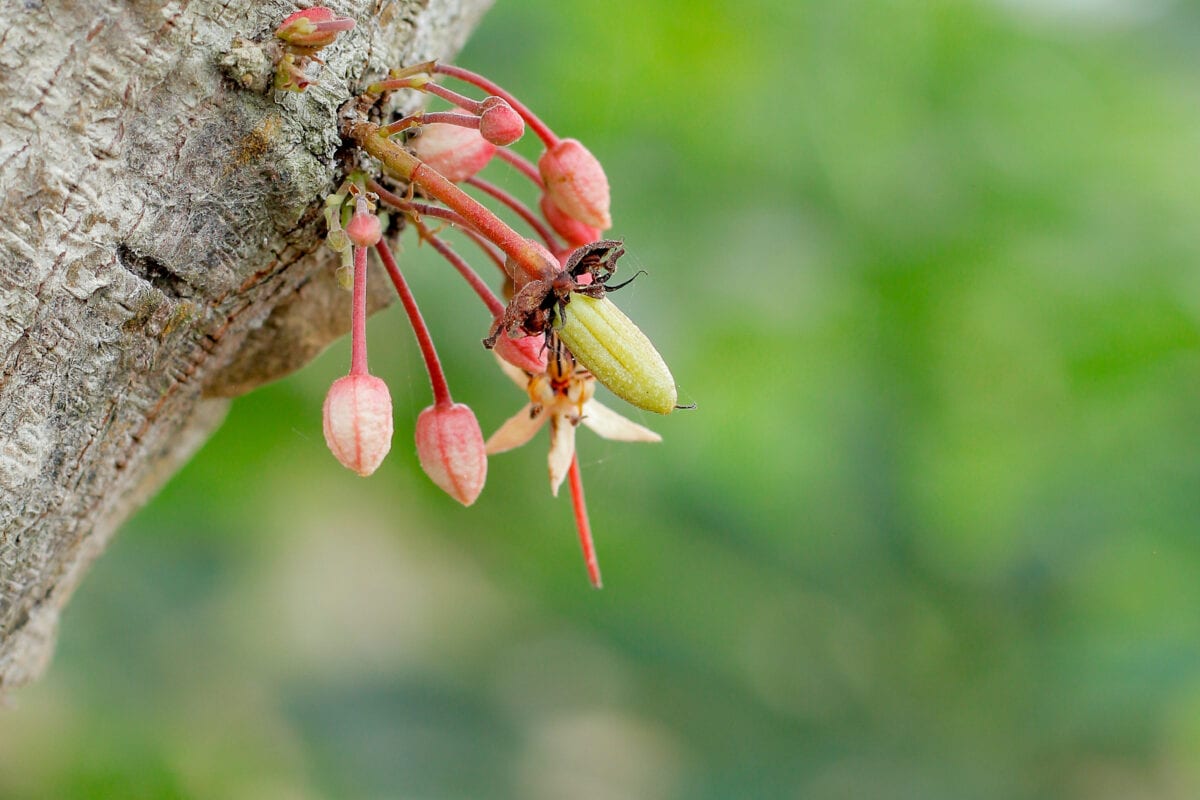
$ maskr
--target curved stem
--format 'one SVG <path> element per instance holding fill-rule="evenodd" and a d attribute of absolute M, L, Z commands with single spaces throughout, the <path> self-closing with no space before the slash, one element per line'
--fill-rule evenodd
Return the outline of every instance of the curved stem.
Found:
<path fill-rule="evenodd" d="M 575 521 L 577 526 L 581 545 L 590 582 L 596 588 L 602 588 L 602 579 L 591 531 L 577 455 L 572 458 L 568 474 Z"/>
<path fill-rule="evenodd" d="M 501 272 L 507 274 L 504 259 L 487 240 L 471 227 L 469 222 L 454 211 L 438 206 L 412 202 L 405 199 L 385 188 L 374 179 L 369 179 L 367 188 L 377 195 L 383 203 L 407 214 L 414 213 L 421 216 L 432 217 L 445 220 L 459 227 L 460 231 L 469 238 L 494 262 Z"/>
<path fill-rule="evenodd" d="M 368 90 L 373 94 L 381 94 L 385 92 L 407 89 L 433 94 L 463 109 L 476 114 L 480 113 L 482 109 L 482 103 L 436 83 L 426 76 L 413 76 L 405 78 L 392 78 L 372 84 Z"/>
<path fill-rule="evenodd" d="M 422 354 L 431 383 L 435 404 L 441 407 L 449 405 L 452 401 L 444 373 L 437 355 L 431 336 L 409 287 L 398 267 L 385 241 L 381 239 L 375 246 L 378 253 L 396 289 L 408 316 Z"/>
<path fill-rule="evenodd" d="M 485 304 L 494 318 L 504 312 L 505 306 L 473 269 L 444 241 L 428 229 L 426 225 L 419 220 L 414 220 L 414 224 L 421 238 L 431 244 L 437 252 L 451 264 L 467 282 Z"/>
<path fill-rule="evenodd" d="M 471 229 L 470 223 L 459 214 L 443 207 L 422 203 L 413 202 L 399 196 L 379 184 L 372 178 L 368 183 L 369 190 L 376 194 L 383 203 L 407 214 L 433 217 L 447 221 L 464 229 Z"/>
<path fill-rule="evenodd" d="M 498 85 L 480 75 L 465 69 L 449 65 L 438 64 L 434 69 L 437 73 L 445 74 L 476 86 L 489 94 L 501 97 L 519 114 L 544 143 L 547 148 L 551 148 L 558 143 L 559 137 L 529 109 L 509 93 Z"/>
<path fill-rule="evenodd" d="M 465 110 L 478 114 L 482 111 L 482 103 L 438 84 L 431 82 L 423 86 L 422 90 L 439 97 Z"/>
<path fill-rule="evenodd" d="M 421 111 L 388 124 L 382 128 L 382 132 L 389 136 L 414 127 L 431 124 L 449 124 L 467 128 L 479 129 L 480 117 L 473 115 L 454 112 L 427 112 Z"/>
<path fill-rule="evenodd" d="M 457 211 L 469 220 L 477 230 L 512 258 L 516 266 L 524 272 L 524 276 L 511 275 L 520 286 L 531 280 L 548 279 L 552 276 L 533 243 L 518 234 L 498 217 L 433 169 L 422 163 L 413 171 L 413 181 L 448 206 Z"/>
<path fill-rule="evenodd" d="M 493 262 L 505 276 L 508 276 L 505 260 L 502 254 L 482 236 L 472 229 L 468 228 L 462 228 L 461 232 L 475 243 Z"/>
<path fill-rule="evenodd" d="M 524 220 L 542 239 L 547 246 L 553 251 L 558 249 L 559 245 L 554 235 L 549 229 L 527 206 L 514 196 L 498 186 L 477 177 L 470 177 L 465 182 L 469 185 L 477 188 L 504 204 Z"/>

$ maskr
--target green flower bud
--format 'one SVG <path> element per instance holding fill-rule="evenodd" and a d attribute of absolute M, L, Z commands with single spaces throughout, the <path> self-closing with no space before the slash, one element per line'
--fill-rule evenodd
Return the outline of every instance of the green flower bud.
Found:
<path fill-rule="evenodd" d="M 674 380 L 663 359 L 640 329 L 607 298 L 597 299 L 577 293 L 571 295 L 564 315 L 555 310 L 554 329 L 576 359 L 617 396 L 642 409 L 667 415 L 676 407 L 677 395 Z"/>

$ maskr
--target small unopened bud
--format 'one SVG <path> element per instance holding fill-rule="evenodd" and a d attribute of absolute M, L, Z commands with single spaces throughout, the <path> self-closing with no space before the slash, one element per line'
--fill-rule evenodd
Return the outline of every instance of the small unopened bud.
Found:
<path fill-rule="evenodd" d="M 393 427 L 391 398 L 386 384 L 377 377 L 363 373 L 344 376 L 333 383 L 325 400 L 323 416 L 324 435 L 330 450 L 343 465 L 364 477 L 373 473 L 390 450 Z"/>
<path fill-rule="evenodd" d="M 340 253 L 346 251 L 350 246 L 350 241 L 345 231 L 341 227 L 331 228 L 327 233 L 325 240 L 325 244 L 333 250 Z"/>
<path fill-rule="evenodd" d="M 351 243 L 358 247 L 372 247 L 381 240 L 382 230 L 379 218 L 367 210 L 366 199 L 359 197 L 357 203 L 356 210 L 346 227 L 345 232 Z"/>
<path fill-rule="evenodd" d="M 539 335 L 511 338 L 501 330 L 497 338 L 493 349 L 496 354 L 510 364 L 532 374 L 542 373 L 546 371 L 547 363 L 547 350 L 544 336 Z M 500 326 L 500 320 L 496 319 L 496 325 Z"/>
<path fill-rule="evenodd" d="M 473 176 L 485 167 L 495 154 L 496 146 L 484 139 L 476 129 L 441 123 L 436 123 L 423 126 L 420 135 L 408 142 L 410 149 L 425 163 L 452 182 L 461 182 Z"/>
<path fill-rule="evenodd" d="M 422 411 L 417 420 L 415 431 L 416 446 L 421 466 L 434 483 L 465 506 L 472 505 L 483 489 L 487 472 L 487 458 L 481 429 L 471 409 L 463 404 L 456 403 L 444 405 L 433 405 Z"/>
<path fill-rule="evenodd" d="M 315 52 L 333 43 L 339 32 L 351 30 L 355 27 L 355 20 L 348 18 L 338 18 L 332 10 L 326 7 L 319 6 L 295 12 L 284 20 L 276 30 L 276 36 L 292 47 Z"/>
<path fill-rule="evenodd" d="M 607 298 L 597 299 L 573 292 L 564 312 L 555 311 L 554 326 L 559 336 L 577 360 L 617 396 L 642 409 L 668 415 L 676 406 L 677 394 L 673 377 L 661 356 L 640 329 Z"/>
<path fill-rule="evenodd" d="M 540 208 L 545 219 L 557 233 L 565 239 L 571 250 L 600 240 L 602 233 L 599 229 L 585 224 L 565 214 L 554 202 L 548 194 L 543 194 L 539 203 Z"/>
<path fill-rule="evenodd" d="M 572 139 L 563 139 L 543 153 L 538 163 L 539 170 L 549 196 L 563 213 L 587 225 L 604 230 L 611 227 L 609 184 L 600 162 L 579 141 Z"/>
<path fill-rule="evenodd" d="M 480 115 L 479 130 L 482 137 L 489 142 L 498 146 L 507 146 L 519 140 L 524 135 L 525 125 L 523 119 L 506 101 L 498 97 L 489 97 L 483 101 Z"/>

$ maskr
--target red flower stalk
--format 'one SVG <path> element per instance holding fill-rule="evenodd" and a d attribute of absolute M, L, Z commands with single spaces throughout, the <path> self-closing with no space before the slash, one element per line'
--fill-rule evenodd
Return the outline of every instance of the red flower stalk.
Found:
<path fill-rule="evenodd" d="M 574 516 L 589 579 L 593 587 L 599 589 L 603 587 L 601 575 L 587 511 L 581 475 L 576 454 L 572 459 L 569 471 L 569 480 Z"/>
<path fill-rule="evenodd" d="M 482 490 L 486 479 L 487 460 L 482 433 L 474 414 L 466 405 L 454 403 L 428 329 L 413 296 L 386 243 L 381 240 L 376 245 L 376 249 L 399 295 L 412 326 L 428 372 L 435 402 L 419 415 L 415 435 L 419 460 L 425 473 L 441 488 L 464 505 L 471 505 Z"/>
<path fill-rule="evenodd" d="M 438 64 L 433 67 L 435 72 L 453 77 L 476 86 L 489 94 L 503 99 L 515 111 L 543 142 L 547 148 L 557 143 L 558 137 L 548 126 L 529 109 L 512 95 L 497 84 L 477 74 L 462 68 L 449 65 Z"/>
<path fill-rule="evenodd" d="M 352 315 L 352 354 L 350 374 L 335 381 L 328 392 L 323 409 L 323 430 L 327 445 L 338 460 L 346 467 L 365 477 L 376 470 L 390 449 L 393 430 L 391 399 L 386 383 L 368 373 L 366 338 L 366 249 L 372 236 L 378 241 L 378 219 L 366 211 L 366 201 L 360 197 L 356 211 L 346 231 L 354 246 L 354 277 Z"/>
<path fill-rule="evenodd" d="M 558 249 L 558 244 L 549 228 L 528 207 L 512 194 L 493 184 L 477 177 L 471 177 L 464 182 L 478 189 L 494 198 L 512 210 L 537 233 L 549 249 L 554 250 Z M 589 242 L 596 240 L 592 238 Z"/>

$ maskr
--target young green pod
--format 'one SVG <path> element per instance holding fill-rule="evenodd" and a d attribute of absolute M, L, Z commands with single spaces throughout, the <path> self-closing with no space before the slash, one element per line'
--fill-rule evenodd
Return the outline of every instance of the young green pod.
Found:
<path fill-rule="evenodd" d="M 642 409 L 667 415 L 676 407 L 677 393 L 673 378 L 663 359 L 642 331 L 607 298 L 596 299 L 576 293 L 571 296 L 564 313 L 555 310 L 554 328 L 575 358 L 593 374 L 597 380 L 619 397 Z"/>

